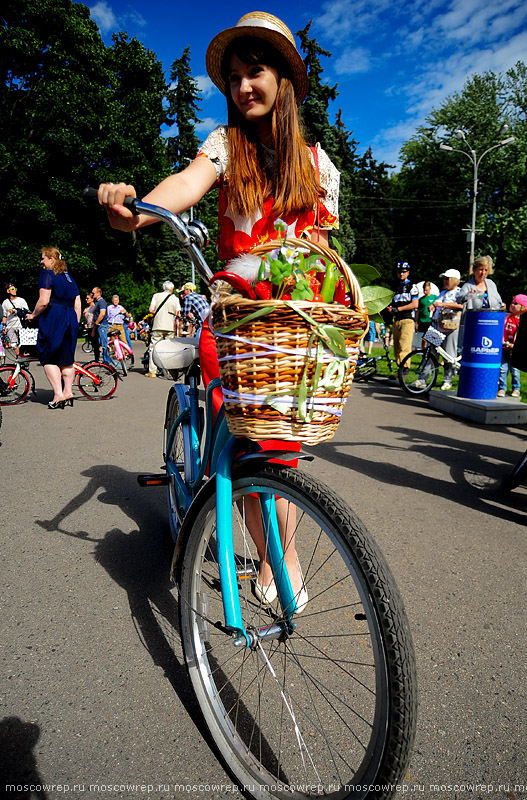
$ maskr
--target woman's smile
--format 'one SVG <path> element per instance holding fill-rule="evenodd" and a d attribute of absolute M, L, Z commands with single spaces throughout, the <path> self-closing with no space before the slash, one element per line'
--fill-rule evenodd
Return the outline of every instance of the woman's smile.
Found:
<path fill-rule="evenodd" d="M 229 86 L 232 100 L 242 115 L 249 121 L 257 123 L 269 116 L 274 108 L 278 89 L 278 71 L 270 66 L 262 64 L 245 64 L 237 55 L 233 53 L 230 60 L 229 79 Z"/>

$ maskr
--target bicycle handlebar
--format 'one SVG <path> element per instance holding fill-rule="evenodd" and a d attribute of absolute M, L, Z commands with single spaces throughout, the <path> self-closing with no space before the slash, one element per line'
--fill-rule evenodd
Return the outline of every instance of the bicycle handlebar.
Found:
<path fill-rule="evenodd" d="M 162 207 L 146 203 L 135 197 L 126 197 L 123 204 L 130 209 L 134 215 L 144 214 L 155 218 L 167 224 L 175 234 L 181 244 L 186 250 L 191 260 L 204 280 L 208 283 L 214 275 L 201 253 L 201 248 L 205 245 L 208 232 L 204 225 L 195 219 L 187 223 L 179 216 Z M 97 199 L 97 190 L 92 187 L 86 187 L 82 193 L 87 199 Z"/>

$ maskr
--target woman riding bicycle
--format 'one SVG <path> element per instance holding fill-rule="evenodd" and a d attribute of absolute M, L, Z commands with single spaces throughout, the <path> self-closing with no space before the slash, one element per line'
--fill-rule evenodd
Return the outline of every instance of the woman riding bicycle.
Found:
<path fill-rule="evenodd" d="M 306 95 L 308 87 L 307 72 L 291 32 L 281 20 L 264 12 L 251 12 L 240 19 L 236 26 L 219 33 L 208 46 L 206 60 L 209 77 L 227 97 L 228 126 L 221 126 L 211 133 L 190 165 L 180 173 L 169 176 L 143 199 L 147 202 L 162 206 L 177 214 L 194 205 L 213 187 L 219 187 L 219 222 L 218 253 L 220 258 L 227 261 L 250 251 L 259 244 L 276 238 L 275 221 L 284 220 L 291 236 L 311 238 L 327 245 L 329 230 L 338 227 L 338 201 L 339 173 L 320 146 L 309 148 L 300 130 L 298 110 Z M 155 221 L 144 215 L 135 216 L 122 204 L 126 195 L 136 196 L 134 187 L 123 184 L 102 184 L 99 189 L 99 201 L 106 208 L 111 226 L 128 232 Z M 205 385 L 219 375 L 215 341 L 207 320 L 200 336 L 200 364 Z M 270 602 L 277 595 L 265 558 L 265 547 L 251 528 L 259 552 L 261 567 L 256 590 Z M 294 591 L 303 588 L 292 536 L 289 532 L 284 543 L 285 557 Z M 222 402 L 221 391 L 214 398 L 216 412 Z M 276 450 L 276 442 L 263 444 Z M 299 608 L 308 597 L 297 600 Z M 289 442 L 287 449 L 300 449 Z"/>

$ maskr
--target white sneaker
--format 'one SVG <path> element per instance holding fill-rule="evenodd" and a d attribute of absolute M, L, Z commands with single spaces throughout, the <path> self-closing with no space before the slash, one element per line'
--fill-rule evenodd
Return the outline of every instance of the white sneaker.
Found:
<path fill-rule="evenodd" d="M 445 381 L 440 388 L 443 391 L 451 390 L 452 388 L 452 383 L 450 382 Z"/>
<path fill-rule="evenodd" d="M 411 386 L 416 389 L 421 389 L 426 388 L 426 383 L 423 379 L 419 379 L 414 382 Z"/>
<path fill-rule="evenodd" d="M 500 389 L 497 393 L 497 397 L 505 397 L 506 393 L 506 391 L 502 389 Z"/>
<path fill-rule="evenodd" d="M 512 397 L 520 397 L 521 395 L 519 390 L 513 390 L 511 394 Z"/>

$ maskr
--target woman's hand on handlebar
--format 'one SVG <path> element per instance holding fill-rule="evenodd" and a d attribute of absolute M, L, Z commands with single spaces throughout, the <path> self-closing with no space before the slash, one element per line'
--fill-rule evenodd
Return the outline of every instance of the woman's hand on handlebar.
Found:
<path fill-rule="evenodd" d="M 122 183 L 117 184 L 109 183 L 105 183 L 99 185 L 98 194 L 98 201 L 106 210 L 111 227 L 126 232 L 134 230 L 139 227 L 140 221 L 138 216 L 134 216 L 129 208 L 123 205 L 124 199 L 126 196 L 136 197 L 136 192 L 133 186 Z"/>

